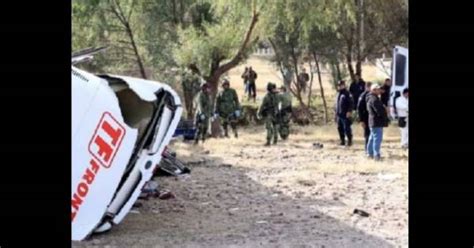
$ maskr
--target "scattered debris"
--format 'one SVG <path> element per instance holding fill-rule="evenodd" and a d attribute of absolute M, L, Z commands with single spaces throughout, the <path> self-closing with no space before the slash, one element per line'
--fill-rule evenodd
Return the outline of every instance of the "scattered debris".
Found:
<path fill-rule="evenodd" d="M 298 183 L 299 184 L 305 186 L 315 186 L 316 184 L 316 182 L 312 180 L 301 179 L 297 181 Z"/>
<path fill-rule="evenodd" d="M 324 145 L 318 142 L 314 143 L 313 144 L 313 148 L 321 149 L 325 146 Z"/>
<path fill-rule="evenodd" d="M 219 166 L 226 168 L 230 168 L 233 166 L 230 164 L 224 164 L 226 163 L 222 164 Z"/>
<path fill-rule="evenodd" d="M 143 193 L 153 193 L 157 191 L 159 186 L 159 184 L 155 181 L 148 181 L 144 186 L 142 190 Z"/>
<path fill-rule="evenodd" d="M 139 199 L 146 200 L 147 200 L 152 196 L 154 196 L 159 193 L 158 188 L 159 186 L 157 182 L 155 181 L 148 181 L 144 186 L 140 195 L 139 194 Z"/>
<path fill-rule="evenodd" d="M 370 214 L 362 210 L 358 209 L 354 209 L 353 214 L 357 214 L 363 217 L 369 217 L 370 215 Z"/>
<path fill-rule="evenodd" d="M 162 200 L 173 199 L 175 198 L 175 196 L 172 192 L 168 191 L 163 191 L 159 194 L 158 198 Z"/>
<path fill-rule="evenodd" d="M 134 202 L 133 208 L 139 208 L 143 206 L 144 205 L 140 202 L 136 202 L 135 204 Z"/>

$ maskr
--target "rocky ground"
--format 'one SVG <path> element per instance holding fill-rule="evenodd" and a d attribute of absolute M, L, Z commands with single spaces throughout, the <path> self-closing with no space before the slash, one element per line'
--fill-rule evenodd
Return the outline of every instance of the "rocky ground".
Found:
<path fill-rule="evenodd" d="M 293 127 L 291 139 L 271 147 L 264 147 L 264 127 L 260 126 L 242 130 L 239 139 L 212 139 L 202 145 L 197 146 L 177 140 L 171 146 L 182 160 L 187 161 L 192 171 L 190 175 L 177 178 L 169 177 L 156 178 L 161 188 L 171 190 L 176 197 L 168 200 L 153 198 L 142 202 L 143 206 L 132 211 L 121 224 L 105 234 L 93 236 L 87 241 L 73 243 L 73 247 L 366 247 L 408 247 L 408 152 L 399 148 L 399 133 L 396 127 L 386 129 L 382 150 L 385 161 L 377 162 L 365 159 L 361 138 L 356 139 L 353 148 L 337 147 L 336 128 L 332 126 Z M 353 213 L 356 208 L 368 213 L 368 217 Z M 313 147 L 314 142 L 323 143 L 323 148 Z M 354 127 L 357 137 L 361 137 L 359 127 Z"/>

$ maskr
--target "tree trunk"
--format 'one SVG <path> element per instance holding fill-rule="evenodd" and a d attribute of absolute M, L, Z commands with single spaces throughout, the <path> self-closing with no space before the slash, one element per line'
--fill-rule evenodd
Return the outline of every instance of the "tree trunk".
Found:
<path fill-rule="evenodd" d="M 301 94 L 301 89 L 298 80 L 299 73 L 298 72 L 298 59 L 296 55 L 294 50 L 294 46 L 292 44 L 291 51 L 291 55 L 292 57 L 295 74 L 296 81 L 295 79 L 295 81 L 296 91 L 298 95 L 298 99 L 302 99 Z"/>
<path fill-rule="evenodd" d="M 173 21 L 176 26 L 178 23 L 177 7 L 176 0 L 171 0 L 172 4 L 173 17 Z"/>
<path fill-rule="evenodd" d="M 336 64 L 335 62 L 336 68 L 336 69 L 338 80 L 342 80 L 342 73 L 341 73 L 339 61 L 336 59 Z"/>
<path fill-rule="evenodd" d="M 133 9 L 134 2 L 133 1 L 131 5 L 132 5 L 127 16 L 124 12 L 117 1 L 116 0 L 111 2 L 112 5 L 110 6 L 113 13 L 124 27 L 127 34 L 130 40 L 130 42 L 132 46 L 140 71 L 142 78 L 145 79 L 147 78 L 146 75 L 142 60 L 139 54 L 138 49 L 135 42 L 134 34 L 130 25 L 130 19 Z"/>
<path fill-rule="evenodd" d="M 130 39 L 133 50 L 136 57 L 137 63 L 139 67 L 141 75 L 143 79 L 147 79 L 147 78 L 144 66 L 141 58 L 139 54 L 138 49 L 135 42 L 134 36 L 129 24 L 127 23 L 126 27 L 127 33 Z"/>
<path fill-rule="evenodd" d="M 185 13 L 183 0 L 181 0 L 179 1 L 180 9 L 180 22 L 182 26 L 183 29 L 184 27 L 184 17 Z"/>
<path fill-rule="evenodd" d="M 310 67 L 310 72 L 311 74 L 310 78 L 310 82 L 308 94 L 308 102 L 307 100 L 309 108 L 311 108 L 311 99 L 312 93 L 313 77 L 314 79 L 312 68 L 311 60 L 308 60 Z"/>
<path fill-rule="evenodd" d="M 356 63 L 356 74 L 361 75 L 362 78 L 362 58 L 358 58 L 358 61 Z"/>
<path fill-rule="evenodd" d="M 353 67 L 351 54 L 347 54 L 349 55 L 346 55 L 346 59 L 347 65 L 350 75 L 352 81 L 356 80 L 355 79 L 355 72 Z"/>
<path fill-rule="evenodd" d="M 315 61 L 318 74 L 318 79 L 320 87 L 321 95 L 323 102 L 325 117 L 325 124 L 328 124 L 328 114 L 327 103 L 325 98 L 324 89 L 322 83 L 320 67 L 318 58 L 317 57 L 316 53 L 313 52 L 313 56 Z"/>

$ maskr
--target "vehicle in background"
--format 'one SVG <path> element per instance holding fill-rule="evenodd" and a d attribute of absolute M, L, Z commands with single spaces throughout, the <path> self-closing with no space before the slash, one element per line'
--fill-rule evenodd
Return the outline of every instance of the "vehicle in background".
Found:
<path fill-rule="evenodd" d="M 402 95 L 403 90 L 408 87 L 409 80 L 408 75 L 408 49 L 400 46 L 396 46 L 393 50 L 391 77 L 392 83 L 389 102 L 390 114 L 393 118 L 397 119 L 398 118 L 395 107 L 395 99 Z"/>

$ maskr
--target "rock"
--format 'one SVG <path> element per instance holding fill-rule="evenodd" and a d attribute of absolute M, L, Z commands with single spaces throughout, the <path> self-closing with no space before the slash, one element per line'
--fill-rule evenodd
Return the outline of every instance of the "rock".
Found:
<path fill-rule="evenodd" d="M 211 151 L 207 150 L 202 153 L 207 155 L 211 153 L 209 152 Z"/>
<path fill-rule="evenodd" d="M 230 168 L 233 166 L 230 164 L 222 164 L 219 166 L 226 168 Z"/>
<path fill-rule="evenodd" d="M 318 215 L 314 215 L 310 217 L 312 218 L 316 218 L 317 219 L 322 218 Z"/>

